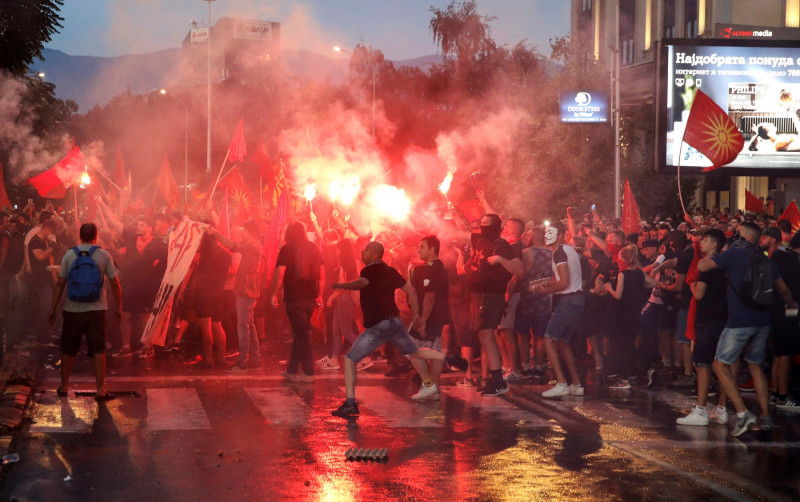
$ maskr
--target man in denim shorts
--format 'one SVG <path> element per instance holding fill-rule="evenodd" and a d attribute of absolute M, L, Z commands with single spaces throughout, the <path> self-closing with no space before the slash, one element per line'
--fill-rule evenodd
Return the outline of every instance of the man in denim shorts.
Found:
<path fill-rule="evenodd" d="M 359 290 L 365 330 L 356 340 L 344 360 L 346 399 L 342 405 L 331 413 L 335 416 L 346 417 L 360 414 L 355 398 L 356 376 L 356 364 L 387 342 L 395 346 L 402 354 L 406 356 L 422 378 L 424 387 L 433 394 L 439 392 L 429 373 L 427 361 L 444 361 L 444 354 L 427 348 L 418 349 L 402 322 L 400 318 L 394 295 L 396 289 L 402 289 L 405 293 L 411 308 L 413 324 L 421 325 L 418 298 L 412 285 L 393 268 L 383 262 L 384 246 L 378 242 L 369 242 L 361 253 L 361 258 L 365 266 L 362 270 L 358 279 L 345 283 L 333 283 L 333 289 Z"/>
<path fill-rule="evenodd" d="M 717 346 L 713 368 L 719 380 L 720 386 L 735 407 L 737 414 L 736 424 L 731 435 L 739 436 L 756 424 L 756 416 L 746 408 L 739 392 L 736 377 L 732 371 L 731 366 L 738 361 L 742 351 L 753 378 L 761 412 L 760 430 L 768 430 L 772 428 L 772 422 L 768 412 L 768 391 L 766 378 L 762 368 L 770 325 L 770 314 L 768 309 L 757 310 L 746 305 L 740 297 L 745 274 L 751 255 L 761 252 L 758 245 L 762 230 L 752 222 L 746 222 L 738 227 L 739 238 L 736 238 L 727 251 L 709 258 L 702 259 L 698 264 L 698 269 L 701 273 L 718 268 L 727 273 L 728 283 L 727 293 L 728 305 L 728 319 Z M 771 262 L 776 292 L 790 308 L 795 308 L 796 304 L 773 262 Z"/>

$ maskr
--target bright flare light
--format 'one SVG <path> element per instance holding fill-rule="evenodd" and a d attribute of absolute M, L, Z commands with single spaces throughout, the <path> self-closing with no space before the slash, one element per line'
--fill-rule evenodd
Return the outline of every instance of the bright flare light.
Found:
<path fill-rule="evenodd" d="M 452 172 L 448 172 L 446 176 L 440 185 L 439 184 L 439 189 L 442 194 L 447 195 L 448 192 L 450 188 L 452 180 L 453 180 L 453 174 Z"/>
<path fill-rule="evenodd" d="M 404 190 L 393 186 L 385 185 L 379 185 L 372 190 L 372 201 L 379 215 L 394 222 L 400 222 L 406 220 L 410 211 L 410 202 Z"/>
<path fill-rule="evenodd" d="M 548 227 L 550 226 L 550 224 L 549 220 L 545 220 L 544 223 L 545 226 Z"/>
<path fill-rule="evenodd" d="M 80 182 L 81 186 L 88 185 L 91 183 L 91 179 L 88 173 L 84 173 L 81 178 Z"/>
<path fill-rule="evenodd" d="M 328 191 L 328 197 L 333 202 L 339 202 L 345 206 L 349 206 L 354 201 L 360 190 L 360 183 L 358 177 L 353 176 L 343 181 L 335 180 L 331 182 Z"/>
<path fill-rule="evenodd" d="M 311 201 L 316 197 L 316 188 L 314 184 L 313 183 L 306 186 L 304 192 L 304 196 L 306 200 Z"/>

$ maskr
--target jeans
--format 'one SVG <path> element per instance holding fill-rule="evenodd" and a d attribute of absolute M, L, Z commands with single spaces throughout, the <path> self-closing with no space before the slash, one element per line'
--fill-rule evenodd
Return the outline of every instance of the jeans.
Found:
<path fill-rule="evenodd" d="M 309 375 L 314 375 L 314 366 L 311 353 L 310 334 L 310 321 L 316 307 L 315 300 L 306 301 L 286 302 L 286 310 L 293 334 L 293 341 L 287 368 L 288 374 L 297 374 L 298 366 L 302 366 L 304 374 Z"/>
<path fill-rule="evenodd" d="M 384 320 L 366 329 L 356 340 L 347 355 L 350 360 L 357 363 L 367 356 L 374 352 L 380 346 L 387 342 L 393 345 L 403 355 L 413 354 L 418 350 L 411 337 L 399 317 L 394 317 Z"/>
<path fill-rule="evenodd" d="M 759 364 L 763 364 L 770 326 L 761 326 L 759 327 L 751 327 L 731 328 L 727 327 L 723 330 L 717 345 L 715 359 L 727 365 L 733 365 L 739 358 L 740 354 L 744 351 L 744 358 L 748 363 Z"/>
<path fill-rule="evenodd" d="M 239 355 L 237 360 L 237 364 L 243 367 L 247 365 L 247 361 L 248 353 L 250 356 L 250 365 L 255 366 L 260 365 L 260 349 L 258 337 L 254 322 L 254 310 L 257 299 L 246 297 L 236 297 L 237 327 L 239 346 Z"/>

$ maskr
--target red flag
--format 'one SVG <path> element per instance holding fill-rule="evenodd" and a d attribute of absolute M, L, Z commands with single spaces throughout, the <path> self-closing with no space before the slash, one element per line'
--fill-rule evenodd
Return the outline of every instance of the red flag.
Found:
<path fill-rule="evenodd" d="M 123 158 L 119 146 L 117 146 L 116 151 L 116 155 L 114 171 L 114 181 L 117 186 L 123 191 L 126 181 L 125 172 L 125 166 Z"/>
<path fill-rule="evenodd" d="M 171 172 L 171 169 L 167 157 L 165 156 L 161 166 L 157 182 L 158 187 L 167 203 L 170 207 L 177 205 L 180 198 L 177 185 Z"/>
<path fill-rule="evenodd" d="M 228 195 L 228 191 L 226 188 L 225 195 L 223 205 L 219 219 L 219 231 L 226 237 L 230 238 L 230 225 L 229 208 Z"/>
<path fill-rule="evenodd" d="M 641 219 L 639 210 L 628 181 L 627 178 L 625 182 L 622 217 L 622 228 L 626 235 L 641 232 Z"/>
<path fill-rule="evenodd" d="M 763 210 L 764 204 L 756 195 L 745 189 L 745 211 L 752 211 L 756 213 L 761 213 Z"/>
<path fill-rule="evenodd" d="M 6 207 L 11 209 L 11 203 L 6 191 L 4 183 L 4 179 L 3 166 L 0 162 L 0 208 Z"/>
<path fill-rule="evenodd" d="M 243 130 L 243 124 L 241 119 L 240 119 L 233 137 L 229 146 L 229 150 L 230 152 L 228 158 L 232 163 L 239 162 L 243 162 L 247 154 Z"/>
<path fill-rule="evenodd" d="M 251 199 L 249 191 L 245 182 L 238 168 L 239 167 L 233 167 L 226 175 L 221 178 L 218 184 L 218 188 L 229 190 L 234 203 L 249 207 L 251 203 Z"/>
<path fill-rule="evenodd" d="M 270 271 L 274 269 L 278 253 L 281 240 L 281 231 L 287 219 L 288 201 L 288 188 L 284 173 L 284 166 L 282 161 L 280 161 L 281 168 L 278 174 L 275 189 L 273 193 L 275 203 L 269 231 L 266 236 L 263 248 L 263 253 L 265 257 L 267 266 Z"/>
<path fill-rule="evenodd" d="M 261 141 L 259 141 L 257 149 L 251 160 L 253 163 L 258 164 L 260 176 L 263 180 L 271 180 L 274 175 L 273 165 L 270 157 L 265 147 Z"/>
<path fill-rule="evenodd" d="M 779 220 L 784 219 L 788 220 L 791 224 L 792 228 L 792 234 L 796 233 L 800 228 L 800 211 L 794 199 L 780 216 Z"/>
<path fill-rule="evenodd" d="M 693 104 L 684 131 L 683 141 L 701 152 L 712 162 L 712 166 L 704 168 L 702 172 L 707 172 L 721 167 L 733 161 L 743 149 L 744 139 L 735 124 L 727 114 L 703 92 L 698 90 L 694 98 Z"/>
<path fill-rule="evenodd" d="M 81 176 L 85 169 L 85 165 L 83 156 L 80 151 L 79 147 L 74 147 L 65 157 L 51 168 L 33 177 L 28 180 L 43 198 L 58 199 L 63 198 L 66 194 L 66 185 L 75 182 L 77 178 Z"/>

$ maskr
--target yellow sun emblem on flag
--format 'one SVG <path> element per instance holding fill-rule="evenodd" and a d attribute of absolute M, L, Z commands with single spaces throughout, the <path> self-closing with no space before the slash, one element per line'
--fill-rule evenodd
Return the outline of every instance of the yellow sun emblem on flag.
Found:
<path fill-rule="evenodd" d="M 727 116 L 716 113 L 708 115 L 708 121 L 701 124 L 704 126 L 703 135 L 703 141 L 708 147 L 713 154 L 712 162 L 717 162 L 717 159 L 728 159 L 737 155 L 740 147 L 741 136 L 740 132 L 736 129 L 735 124 Z"/>
<path fill-rule="evenodd" d="M 246 205 L 244 206 L 249 207 L 250 203 L 249 198 L 244 190 L 240 189 L 235 189 L 232 194 L 232 198 L 235 203 Z"/>

